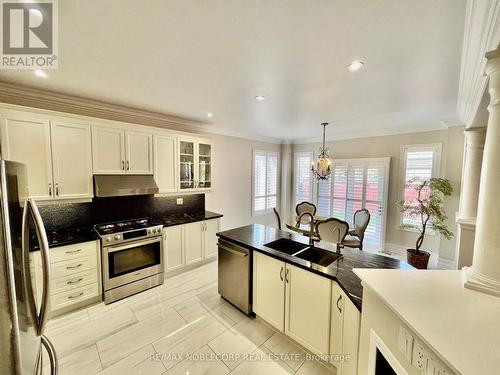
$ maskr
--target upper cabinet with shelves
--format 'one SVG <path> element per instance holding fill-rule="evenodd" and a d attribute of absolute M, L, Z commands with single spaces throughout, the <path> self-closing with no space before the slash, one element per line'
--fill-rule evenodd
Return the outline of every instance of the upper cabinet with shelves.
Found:
<path fill-rule="evenodd" d="M 208 142 L 204 140 L 186 139 L 180 138 L 178 143 L 179 155 L 179 191 L 208 190 L 212 188 L 212 145 Z"/>
<path fill-rule="evenodd" d="M 40 200 L 92 198 L 93 194 L 92 187 L 91 129 L 89 124 L 72 122 L 65 119 L 51 120 L 29 114 L 19 113 L 5 113 L 1 118 L 2 158 L 26 164 L 29 182 L 29 193 L 30 197 Z"/>
<path fill-rule="evenodd" d="M 94 126 L 92 130 L 93 148 L 92 152 L 93 156 L 93 170 L 94 174 L 153 174 L 153 147 L 152 134 L 144 132 L 136 132 L 98 126 Z"/>

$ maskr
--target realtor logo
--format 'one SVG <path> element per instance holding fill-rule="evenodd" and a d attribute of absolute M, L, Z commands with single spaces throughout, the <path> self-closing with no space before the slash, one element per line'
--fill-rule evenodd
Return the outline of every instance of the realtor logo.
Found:
<path fill-rule="evenodd" d="M 58 17 L 57 0 L 24 1 L 6 0 L 0 0 L 0 18 L 2 22 L 0 43 L 1 42 L 0 68 L 5 69 L 56 69 L 58 61 Z"/>

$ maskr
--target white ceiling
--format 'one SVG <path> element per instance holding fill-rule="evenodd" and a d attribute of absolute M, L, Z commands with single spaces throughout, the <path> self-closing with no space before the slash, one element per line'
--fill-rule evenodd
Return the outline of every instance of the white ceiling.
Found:
<path fill-rule="evenodd" d="M 289 141 L 318 137 L 321 131 L 320 121 L 335 123 L 328 130 L 330 137 L 365 136 L 436 129 L 455 124 L 465 9 L 465 0 L 295 0 L 217 0 L 107 0 L 59 1 L 59 70 L 48 71 L 48 79 L 35 77 L 31 71 L 1 71 L 0 79 L 7 81 L 203 121 L 215 132 L 275 138 Z M 353 74 L 346 67 L 354 59 L 365 61 L 365 69 Z M 267 96 L 263 102 L 257 102 L 253 97 L 261 94 Z M 213 119 L 207 119 L 207 111 L 214 114 Z"/>

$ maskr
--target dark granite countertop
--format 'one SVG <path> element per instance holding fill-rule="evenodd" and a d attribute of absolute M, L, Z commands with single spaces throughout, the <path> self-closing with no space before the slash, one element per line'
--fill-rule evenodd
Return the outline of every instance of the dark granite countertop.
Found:
<path fill-rule="evenodd" d="M 63 228 L 56 230 L 47 230 L 47 236 L 49 247 L 51 248 L 78 243 L 97 240 L 100 238 L 92 226 L 87 227 L 67 228 Z M 216 213 L 209 211 L 200 211 L 202 212 L 180 213 L 166 215 L 154 218 L 157 222 L 165 227 L 219 218 L 223 216 L 222 214 Z M 39 247 L 33 233 L 30 239 L 30 251 L 38 251 Z M 121 221 L 120 217 L 113 221 Z"/>
<path fill-rule="evenodd" d="M 362 289 L 361 280 L 352 272 L 353 268 L 375 268 L 398 269 L 413 269 L 413 267 L 402 261 L 385 256 L 356 249 L 346 248 L 342 249 L 343 257 L 326 267 L 315 264 L 307 261 L 264 246 L 264 244 L 274 241 L 281 238 L 290 238 L 295 241 L 307 244 L 309 239 L 302 235 L 279 230 L 274 228 L 258 224 L 254 224 L 220 232 L 217 235 L 221 238 L 237 244 L 249 249 L 254 250 L 328 278 L 337 281 L 340 286 L 350 298 L 356 307 L 361 311 L 362 301 Z M 335 246 L 322 243 L 316 246 L 324 249 L 334 251 Z"/>

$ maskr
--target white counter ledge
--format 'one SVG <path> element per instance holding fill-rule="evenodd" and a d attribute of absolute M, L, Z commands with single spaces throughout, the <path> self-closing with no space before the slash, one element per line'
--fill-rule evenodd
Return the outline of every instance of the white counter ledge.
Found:
<path fill-rule="evenodd" d="M 367 289 L 374 294 L 408 326 L 431 349 L 455 372 L 462 375 L 498 375 L 500 371 L 500 298 L 467 289 L 462 286 L 461 271 L 453 270 L 428 270 L 422 271 L 367 269 L 354 269 L 354 273 L 361 279 L 366 294 Z"/>

